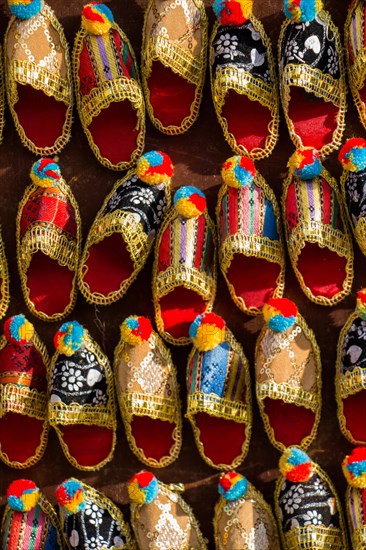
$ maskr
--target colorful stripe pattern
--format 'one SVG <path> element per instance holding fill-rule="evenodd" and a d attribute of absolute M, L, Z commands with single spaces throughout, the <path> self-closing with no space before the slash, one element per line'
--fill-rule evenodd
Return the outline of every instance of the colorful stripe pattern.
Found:
<path fill-rule="evenodd" d="M 350 487 L 350 497 L 348 503 L 350 521 L 352 526 L 354 530 L 366 525 L 366 489 L 359 489 L 354 487 Z"/>
<path fill-rule="evenodd" d="M 51 523 L 48 517 L 42 510 L 39 504 L 32 509 L 27 514 L 9 509 L 6 516 L 3 526 L 2 548 L 9 550 L 57 550 L 60 548 L 57 540 L 56 531 L 54 527 Z"/>
<path fill-rule="evenodd" d="M 80 57 L 80 66 L 79 70 L 80 88 L 82 94 L 87 95 L 95 88 L 101 86 L 104 82 L 113 80 L 122 77 L 137 79 L 137 71 L 128 44 L 124 42 L 118 30 L 112 28 L 109 32 L 103 35 L 99 36 L 87 34 L 84 38 L 84 45 Z"/>
<path fill-rule="evenodd" d="M 207 394 L 215 394 L 219 397 L 232 401 L 244 400 L 245 376 L 244 367 L 240 356 L 232 347 L 229 341 L 226 340 L 213 349 L 206 352 L 195 351 L 188 366 L 188 393 L 201 392 Z"/>
<path fill-rule="evenodd" d="M 273 206 L 270 200 L 264 196 L 262 189 L 254 183 L 241 188 L 228 187 L 227 191 L 222 199 L 220 215 L 220 236 L 223 243 L 228 236 L 240 233 L 255 236 L 266 237 L 271 240 L 278 241 L 279 237 L 276 219 Z"/>
<path fill-rule="evenodd" d="M 292 231 L 298 224 L 300 219 L 303 223 L 318 222 L 331 226 L 334 229 L 338 229 L 343 231 L 343 227 L 340 212 L 339 204 L 335 193 L 326 180 L 320 177 L 312 180 L 295 180 L 289 185 L 286 201 L 286 218 L 289 231 Z"/>
<path fill-rule="evenodd" d="M 46 369 L 41 355 L 34 346 L 33 343 L 27 343 L 21 346 L 10 343 L 7 343 L 4 348 L 0 351 L 0 384 L 6 384 L 10 383 L 25 387 L 34 388 L 41 392 L 46 392 L 47 388 Z"/>
<path fill-rule="evenodd" d="M 190 268 L 194 268 L 210 276 L 213 276 L 214 248 L 214 244 L 212 230 L 205 215 L 203 214 L 195 218 L 183 219 L 176 217 L 168 226 L 162 236 L 161 245 L 159 250 L 158 267 L 158 272 L 163 272 L 170 267 L 178 268 L 183 265 Z"/>
<path fill-rule="evenodd" d="M 347 47 L 351 62 L 353 62 L 361 51 L 366 48 L 366 34 L 364 30 L 366 26 L 366 14 L 365 7 L 363 2 L 359 2 L 357 7 L 353 10 L 350 27 L 349 28 L 349 39 Z"/>

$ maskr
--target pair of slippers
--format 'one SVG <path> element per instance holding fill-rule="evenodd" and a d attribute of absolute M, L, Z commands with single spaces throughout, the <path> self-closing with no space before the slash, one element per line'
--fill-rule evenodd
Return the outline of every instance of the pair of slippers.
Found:
<path fill-rule="evenodd" d="M 6 321 L 0 343 L 1 371 L 1 413 L 0 424 L 1 460 L 13 468 L 26 468 L 36 463 L 43 456 L 47 443 L 49 426 L 54 426 L 66 456 L 72 465 L 81 469 L 94 470 L 101 467 L 112 458 L 116 439 L 116 412 L 112 371 L 107 358 L 86 330 L 76 322 L 64 323 L 55 336 L 55 355 L 50 359 L 32 324 L 22 315 L 16 315 Z M 19 436 L 14 438 L 14 432 Z"/>

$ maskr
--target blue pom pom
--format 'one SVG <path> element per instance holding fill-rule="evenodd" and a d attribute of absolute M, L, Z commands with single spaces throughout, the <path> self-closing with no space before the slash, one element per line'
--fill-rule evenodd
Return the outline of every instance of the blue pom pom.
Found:
<path fill-rule="evenodd" d="M 19 2 L 19 0 L 8 0 L 9 9 L 14 16 L 22 20 L 30 19 L 35 16 L 41 11 L 42 5 L 42 0 L 29 0 L 26 2 Z"/>

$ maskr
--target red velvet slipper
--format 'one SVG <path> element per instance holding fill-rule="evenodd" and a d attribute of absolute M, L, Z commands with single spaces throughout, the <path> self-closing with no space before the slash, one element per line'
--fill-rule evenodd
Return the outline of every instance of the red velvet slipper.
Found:
<path fill-rule="evenodd" d="M 260 411 L 268 437 L 276 448 L 283 450 L 290 445 L 298 445 L 306 449 L 315 438 L 320 418 L 321 406 L 321 369 L 320 352 L 313 333 L 297 310 L 296 305 L 287 298 L 270 300 L 263 308 L 264 319 L 266 323 L 259 336 L 256 345 L 255 363 L 256 381 L 256 393 Z"/>
<path fill-rule="evenodd" d="M 336 395 L 338 407 L 338 417 L 342 434 L 354 444 L 366 444 L 366 325 L 366 289 L 361 289 L 357 295 L 356 310 L 350 315 L 341 331 L 338 343 L 336 367 Z"/>
<path fill-rule="evenodd" d="M 63 29 L 49 5 L 43 0 L 30 0 L 23 2 L 8 0 L 9 7 L 12 14 L 5 36 L 5 76 L 8 104 L 17 130 L 23 144 L 37 155 L 52 155 L 59 152 L 71 138 L 71 131 L 73 100 L 72 77 L 68 46 Z"/>
<path fill-rule="evenodd" d="M 45 321 L 54 321 L 62 319 L 74 309 L 77 292 L 77 270 L 79 263 L 81 239 L 81 222 L 78 206 L 70 188 L 61 175 L 60 167 L 53 160 L 44 158 L 36 162 L 32 167 L 30 176 L 33 183 L 27 187 L 18 208 L 16 223 L 17 255 L 18 268 L 21 281 L 23 295 L 28 308 L 36 316 Z"/>
<path fill-rule="evenodd" d="M 365 0 L 353 0 L 349 7 L 344 31 L 345 35 L 345 43 L 347 55 L 346 58 L 347 63 L 349 84 L 355 105 L 356 105 L 360 120 L 366 129 L 366 38 L 365 27 L 366 9 Z"/>
<path fill-rule="evenodd" d="M 49 422 L 55 429 L 66 457 L 73 466 L 83 470 L 92 470 L 99 469 L 112 459 L 116 440 L 116 412 L 112 371 L 108 359 L 86 330 L 76 321 L 64 323 L 56 334 L 54 340 L 56 351 L 51 360 L 50 375 Z"/>
<path fill-rule="evenodd" d="M 211 312 L 197 316 L 190 328 L 190 335 L 194 346 L 188 358 L 187 377 L 187 390 L 188 394 L 186 415 L 192 426 L 198 451 L 205 462 L 215 468 L 226 470 L 239 466 L 247 454 L 251 435 L 252 421 L 251 395 L 248 363 L 241 346 L 227 327 L 223 319 Z"/>
<path fill-rule="evenodd" d="M 8 319 L 4 325 L 4 334 L 0 340 L 0 458 L 6 464 L 14 468 L 26 468 L 32 466 L 42 458 L 46 447 L 48 435 L 47 408 L 47 370 L 49 363 L 49 358 L 46 348 L 40 340 L 31 323 L 22 315 L 17 315 Z"/>
<path fill-rule="evenodd" d="M 278 86 L 271 43 L 261 23 L 252 13 L 252 1 L 232 0 L 214 0 L 213 9 L 218 19 L 214 26 L 210 42 L 211 59 L 210 64 L 211 87 L 214 106 L 218 120 L 223 130 L 225 138 L 234 152 L 257 159 L 268 156 L 272 151 L 278 139 L 279 111 L 279 103 Z"/>
<path fill-rule="evenodd" d="M 156 244 L 152 286 L 156 324 L 160 333 L 168 342 L 178 345 L 185 345 L 190 343 L 189 334 L 189 327 L 198 314 L 211 310 L 214 302 L 216 291 L 216 258 L 215 249 L 216 241 L 214 224 L 208 214 L 206 207 L 206 199 L 204 193 L 195 187 L 188 186 L 179 188 L 174 197 L 174 203 L 167 215 L 159 231 Z"/>
<path fill-rule="evenodd" d="M 116 381 L 116 385 L 121 414 L 130 448 L 142 462 L 151 467 L 164 467 L 170 464 L 177 458 L 181 448 L 182 428 L 179 393 L 176 370 L 172 360 L 170 352 L 156 332 L 152 330 L 150 320 L 141 316 L 130 316 L 125 319 L 121 326 L 121 339 L 115 351 L 114 362 L 114 370 Z"/>
<path fill-rule="evenodd" d="M 184 3 L 161 0 L 150 0 L 145 15 L 142 50 L 142 80 L 148 112 L 152 123 L 161 131 L 169 135 L 179 134 L 187 131 L 197 119 L 202 96 L 206 68 L 208 24 L 203 0 L 184 0 Z"/>
<path fill-rule="evenodd" d="M 343 205 L 336 181 L 330 175 L 321 165 L 317 151 L 309 147 L 300 149 L 288 160 L 289 172 L 283 186 L 282 205 L 286 240 L 290 259 L 297 278 L 303 291 L 310 300 L 321 305 L 335 305 L 351 292 L 353 277 L 353 252 L 351 239 L 348 229 Z"/>
<path fill-rule="evenodd" d="M 342 44 L 339 32 L 327 11 L 323 10 L 321 1 L 304 2 L 304 7 L 300 6 L 298 0 L 284 0 L 284 9 L 287 19 L 283 24 L 279 38 L 280 84 L 282 105 L 291 138 L 296 147 L 308 146 L 318 149 L 322 157 L 329 154 L 340 146 L 345 125 L 346 104 L 346 83 Z"/>
<path fill-rule="evenodd" d="M 81 122 L 91 148 L 97 159 L 108 168 L 116 170 L 124 170 L 132 166 L 141 154 L 144 146 L 145 128 L 145 109 L 135 56 L 128 38 L 114 20 L 111 10 L 105 5 L 98 2 L 92 2 L 83 6 L 82 17 L 82 26 L 76 36 L 73 51 L 73 67 L 77 106 Z"/>

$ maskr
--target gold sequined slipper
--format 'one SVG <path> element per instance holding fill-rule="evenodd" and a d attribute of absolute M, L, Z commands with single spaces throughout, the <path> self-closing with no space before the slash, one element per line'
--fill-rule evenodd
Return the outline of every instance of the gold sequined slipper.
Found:
<path fill-rule="evenodd" d="M 346 60 L 348 71 L 348 80 L 354 102 L 357 108 L 360 121 L 366 129 L 366 43 L 365 28 L 366 6 L 364 0 L 353 0 L 350 4 L 348 8 L 344 31 L 345 37 Z"/>
<path fill-rule="evenodd" d="M 116 441 L 116 431 L 117 425 L 113 373 L 107 357 L 85 328 L 76 321 L 71 321 L 63 324 L 55 335 L 54 342 L 56 350 L 51 360 L 49 376 L 50 380 L 48 412 L 49 424 L 55 429 L 66 458 L 74 467 L 87 471 L 93 471 L 102 467 L 112 459 Z"/>
<path fill-rule="evenodd" d="M 59 165 L 51 159 L 43 158 L 33 164 L 30 174 L 32 182 L 26 189 L 19 205 L 16 222 L 17 260 L 23 295 L 27 306 L 34 315 L 45 321 L 59 321 L 71 312 L 75 305 L 77 293 L 77 272 L 81 251 L 81 222 L 79 209 L 70 187 L 62 177 Z"/>
<path fill-rule="evenodd" d="M 283 451 L 288 445 L 298 445 L 305 449 L 309 446 L 316 436 L 321 413 L 321 367 L 320 352 L 313 332 L 299 313 L 295 304 L 286 298 L 271 299 L 263 308 L 264 319 L 266 323 L 259 334 L 256 345 L 255 360 L 256 392 L 259 408 L 268 437 L 274 446 Z M 288 422 L 289 417 L 292 421 Z"/>
<path fill-rule="evenodd" d="M 247 456 L 252 428 L 252 406 L 248 363 L 241 346 L 220 316 L 213 313 L 207 313 L 198 316 L 192 324 L 190 330 L 193 347 L 188 357 L 187 372 L 187 411 L 185 416 L 190 421 L 198 450 L 204 461 L 212 467 L 222 470 L 229 470 L 240 465 Z"/>
<path fill-rule="evenodd" d="M 170 157 L 161 151 L 151 151 L 141 156 L 135 169 L 130 170 L 125 177 L 117 181 L 105 199 L 89 231 L 80 263 L 79 278 L 79 287 L 88 302 L 104 305 L 110 304 L 123 297 L 129 287 L 144 266 L 153 246 L 157 231 L 163 220 L 166 210 L 170 205 L 171 196 L 170 185 L 174 169 Z"/>
<path fill-rule="evenodd" d="M 157 238 L 152 279 L 152 286 L 156 325 L 163 338 L 174 345 L 186 345 L 190 343 L 189 328 L 197 315 L 211 310 L 214 302 L 216 291 L 216 237 L 214 225 L 207 211 L 206 197 L 202 191 L 195 187 L 185 186 L 177 190 L 174 196 L 174 204 L 170 209 L 160 228 Z"/>
<path fill-rule="evenodd" d="M 359 447 L 353 449 L 350 455 L 346 456 L 342 464 L 343 472 L 348 483 L 345 498 L 346 509 L 353 550 L 365 550 L 366 546 L 366 447 Z"/>
<path fill-rule="evenodd" d="M 252 160 L 247 157 L 237 156 L 228 159 L 223 165 L 221 173 L 224 182 L 219 191 L 216 212 L 219 245 L 218 249 L 220 266 L 232 298 L 241 311 L 250 314 L 260 314 L 263 306 L 271 297 L 282 298 L 285 281 L 285 256 L 280 211 L 275 195 L 264 179 L 256 169 Z"/>
<path fill-rule="evenodd" d="M 124 170 L 133 166 L 143 151 L 145 135 L 145 106 L 135 56 L 131 45 L 127 37 L 114 20 L 112 12 L 107 5 L 97 2 L 91 2 L 84 6 L 82 12 L 82 25 L 75 38 L 72 59 L 77 106 L 82 126 L 87 137 L 90 146 L 97 159 L 106 167 L 115 170 Z"/>
<path fill-rule="evenodd" d="M 366 289 L 362 289 L 357 294 L 356 310 L 349 316 L 340 333 L 338 343 L 337 351 L 335 383 L 336 387 L 336 396 L 338 408 L 338 418 L 343 435 L 354 444 L 366 444 L 366 424 L 363 420 L 366 416 Z"/>
<path fill-rule="evenodd" d="M 203 537 L 198 522 L 190 508 L 180 495 L 184 490 L 184 484 L 173 484 L 167 485 L 159 482 L 153 474 L 147 471 L 141 471 L 133 476 L 129 482 L 128 491 L 131 503 L 131 522 L 139 549 L 157 550 L 163 548 L 174 550 L 207 550 L 207 541 Z"/>
<path fill-rule="evenodd" d="M 282 204 L 285 233 L 290 260 L 295 274 L 304 293 L 311 301 L 324 306 L 334 305 L 342 300 L 350 293 L 353 279 L 353 250 L 342 199 L 336 182 L 320 163 L 318 152 L 311 147 L 299 149 L 293 154 L 288 163 L 289 173 L 283 184 Z"/>
<path fill-rule="evenodd" d="M 277 479 L 274 498 L 275 502 L 275 511 L 279 527 L 283 550 L 322 550 L 326 549 L 345 550 L 349 549 L 344 518 L 339 498 L 333 485 L 327 474 L 322 470 L 318 464 L 314 463 L 304 451 L 297 447 L 289 447 L 283 454 L 279 462 L 280 475 Z"/>
<path fill-rule="evenodd" d="M 212 97 L 217 117 L 222 128 L 226 140 L 234 152 L 257 159 L 268 156 L 272 151 L 277 141 L 279 133 L 279 104 L 278 85 L 271 43 L 261 23 L 252 13 L 253 0 L 214 0 L 213 8 L 218 20 L 214 26 L 210 41 L 210 70 Z"/>
<path fill-rule="evenodd" d="M 233 470 L 221 475 L 218 485 L 218 490 L 220 498 L 215 507 L 214 518 L 214 532 L 216 548 L 220 550 L 231 550 L 245 548 L 250 548 L 264 550 L 281 550 L 277 527 L 271 508 L 264 499 L 261 493 L 242 475 Z"/>
<path fill-rule="evenodd" d="M 345 126 L 345 116 L 347 107 L 346 96 L 347 90 L 343 48 L 339 31 L 333 22 L 329 13 L 323 9 L 323 0 L 284 0 L 284 12 L 287 18 L 282 26 L 279 39 L 280 85 L 282 105 L 291 139 L 296 147 L 312 147 L 318 149 L 322 158 L 340 146 Z"/>
<path fill-rule="evenodd" d="M 36 154 L 41 156 L 52 155 L 61 151 L 71 137 L 73 98 L 72 78 L 68 44 L 65 37 L 63 29 L 50 6 L 43 0 L 7 0 L 12 15 L 6 32 L 4 49 L 6 90 L 8 103 L 17 131 L 23 144 Z"/>
<path fill-rule="evenodd" d="M 141 69 L 143 86 L 148 113 L 153 124 L 161 131 L 170 135 L 174 135 L 186 132 L 197 119 L 201 102 L 206 69 L 208 33 L 208 24 L 203 0 L 150 0 L 145 15 L 143 34 Z"/>
<path fill-rule="evenodd" d="M 114 356 L 114 369 L 117 393 L 121 414 L 130 448 L 143 463 L 151 467 L 164 467 L 172 463 L 177 458 L 181 448 L 182 430 L 181 408 L 176 370 L 170 352 L 158 334 L 153 330 L 149 319 L 142 316 L 128 316 L 121 326 L 121 338 L 116 348 Z"/>

